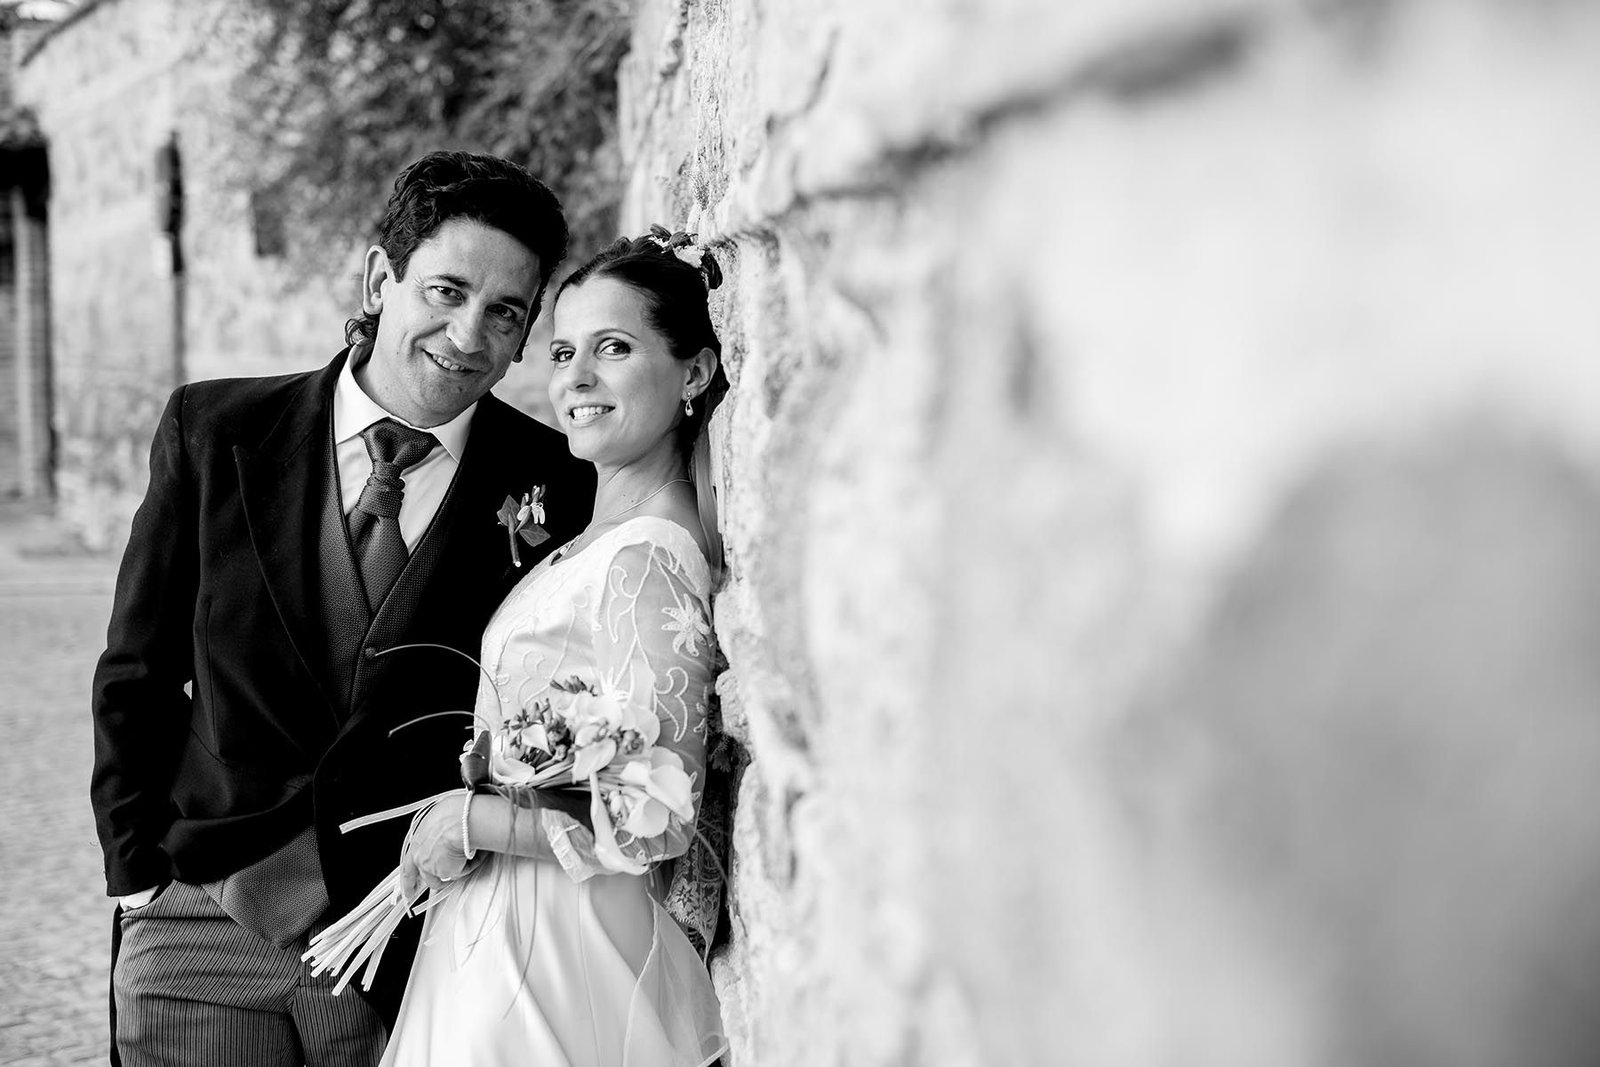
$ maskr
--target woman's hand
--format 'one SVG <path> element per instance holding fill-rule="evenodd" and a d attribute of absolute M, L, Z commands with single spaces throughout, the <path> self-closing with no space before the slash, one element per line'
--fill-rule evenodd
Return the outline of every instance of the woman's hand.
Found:
<path fill-rule="evenodd" d="M 425 813 L 411 836 L 400 864 L 400 888 L 407 900 L 415 899 L 423 886 L 437 891 L 444 883 L 455 880 L 465 874 L 469 865 L 464 853 L 461 825 L 465 792 L 442 799 Z"/>

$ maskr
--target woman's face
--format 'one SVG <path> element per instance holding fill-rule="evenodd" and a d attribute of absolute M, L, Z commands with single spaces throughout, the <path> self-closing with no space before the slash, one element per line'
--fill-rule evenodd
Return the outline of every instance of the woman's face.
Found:
<path fill-rule="evenodd" d="M 646 297 L 630 286 L 602 275 L 564 290 L 555 306 L 550 348 L 553 368 L 548 395 L 573 454 L 603 469 L 618 469 L 662 448 L 674 448 L 673 431 L 679 421 L 696 363 L 674 359 L 667 340 L 648 321 Z"/>

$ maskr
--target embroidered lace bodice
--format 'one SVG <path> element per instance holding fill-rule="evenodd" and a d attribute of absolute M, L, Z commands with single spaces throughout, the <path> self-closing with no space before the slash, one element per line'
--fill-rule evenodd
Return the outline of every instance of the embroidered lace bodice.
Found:
<path fill-rule="evenodd" d="M 556 860 L 491 851 L 427 913 L 407 989 L 382 1067 L 432 1067 L 443 1062 L 505 1067 L 534 1063 L 551 1067 L 708 1067 L 728 1048 L 718 1002 L 702 959 L 661 900 L 658 877 L 617 873 L 599 860 L 591 831 L 565 813 L 540 808 L 536 816 Z M 710 571 L 696 542 L 684 528 L 662 518 L 638 517 L 607 531 L 570 558 L 533 569 L 511 592 L 487 627 L 479 656 L 488 676 L 480 685 L 475 711 L 493 727 L 574 676 L 657 718 L 661 728 L 655 743 L 675 750 L 692 780 L 693 814 L 698 815 L 705 779 L 708 704 L 715 658 L 709 623 Z M 619 852 L 634 866 L 681 855 L 694 837 L 694 824 L 671 813 L 661 833 L 645 839 L 618 832 Z"/>
<path fill-rule="evenodd" d="M 668 519 L 641 515 L 599 535 L 587 548 L 560 562 L 544 561 L 514 588 L 485 629 L 480 660 L 490 678 L 481 681 L 475 709 L 483 725 L 497 725 L 519 709 L 550 694 L 550 681 L 577 677 L 621 695 L 630 705 L 651 710 L 662 725 L 657 743 L 675 750 L 692 782 L 696 811 L 704 784 L 709 702 L 714 666 L 709 607 L 711 576 L 705 557 L 689 531 Z M 577 882 L 606 871 L 596 856 L 592 832 L 564 813 L 541 808 L 537 815 L 563 868 Z M 618 846 L 630 860 L 654 863 L 683 854 L 694 830 L 673 814 L 660 836 L 638 839 L 618 830 Z"/>

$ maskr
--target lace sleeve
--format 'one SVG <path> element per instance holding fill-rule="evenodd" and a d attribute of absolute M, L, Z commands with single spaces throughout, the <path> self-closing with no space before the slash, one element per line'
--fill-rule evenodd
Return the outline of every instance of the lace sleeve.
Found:
<path fill-rule="evenodd" d="M 609 560 L 593 617 L 594 660 L 603 686 L 640 711 L 648 709 L 661 725 L 656 744 L 677 754 L 692 783 L 692 805 L 697 812 L 704 784 L 709 702 L 713 679 L 714 657 L 706 593 L 697 589 L 682 560 L 660 545 L 643 542 L 625 546 Z M 546 810 L 540 814 L 556 857 L 576 881 L 608 871 L 597 856 L 592 832 L 562 813 Z M 634 863 L 653 864 L 684 854 L 692 837 L 694 822 L 669 813 L 665 830 L 651 838 L 636 837 L 618 829 L 616 841 L 621 852 Z"/>

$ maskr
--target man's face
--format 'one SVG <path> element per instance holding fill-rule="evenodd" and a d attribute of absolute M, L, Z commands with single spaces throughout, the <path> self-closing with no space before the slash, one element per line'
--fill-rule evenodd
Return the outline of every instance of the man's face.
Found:
<path fill-rule="evenodd" d="M 412 252 L 404 278 L 398 278 L 385 252 L 375 245 L 367 254 L 363 283 L 363 308 L 380 316 L 370 358 L 354 372 L 363 389 L 386 410 L 423 429 L 448 422 L 490 391 L 516 359 L 539 282 L 539 260 L 522 243 L 502 231 L 469 219 L 451 219 Z"/>

